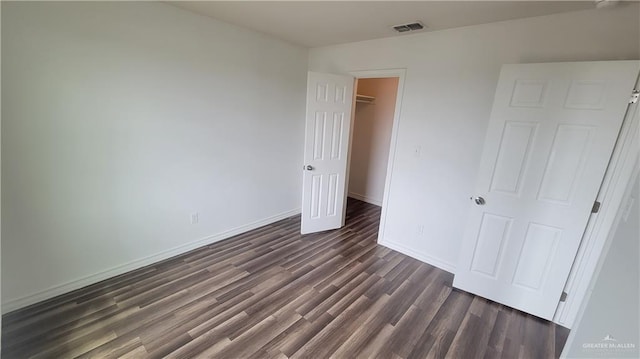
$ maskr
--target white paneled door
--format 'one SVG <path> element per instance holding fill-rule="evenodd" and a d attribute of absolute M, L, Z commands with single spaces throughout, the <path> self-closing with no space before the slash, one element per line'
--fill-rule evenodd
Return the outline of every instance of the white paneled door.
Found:
<path fill-rule="evenodd" d="M 346 76 L 309 72 L 307 84 L 307 95 L 305 145 L 304 153 L 302 207 L 301 234 L 310 233 L 339 228 L 344 225 L 346 198 L 346 181 L 354 83 L 354 78 Z"/>
<path fill-rule="evenodd" d="M 553 317 L 610 159 L 640 68 L 639 61 L 595 62 L 503 65 L 496 92 L 484 149 L 482 154 L 476 191 L 470 201 L 471 208 L 453 286 L 548 320 Z"/>

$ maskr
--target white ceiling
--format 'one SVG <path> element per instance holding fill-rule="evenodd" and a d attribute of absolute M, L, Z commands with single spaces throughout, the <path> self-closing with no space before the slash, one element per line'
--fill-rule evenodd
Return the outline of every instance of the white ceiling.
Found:
<path fill-rule="evenodd" d="M 308 47 L 314 47 L 359 41 L 394 36 L 405 36 L 392 31 L 390 26 L 420 20 L 429 28 L 425 31 L 432 31 L 465 26 L 572 11 L 595 8 L 594 1 L 589 1 L 170 1 L 172 5 L 226 22 L 271 35 L 292 43 Z"/>

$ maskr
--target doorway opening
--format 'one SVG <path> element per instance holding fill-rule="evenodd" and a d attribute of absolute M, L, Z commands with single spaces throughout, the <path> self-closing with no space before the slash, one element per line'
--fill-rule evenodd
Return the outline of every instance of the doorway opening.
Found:
<path fill-rule="evenodd" d="M 355 86 L 356 92 L 354 103 L 351 144 L 350 151 L 349 174 L 347 186 L 347 221 L 352 212 L 363 206 L 362 202 L 378 207 L 372 213 L 376 214 L 378 221 L 383 203 L 389 163 L 392 137 L 400 77 L 383 77 L 357 78 Z"/>
<path fill-rule="evenodd" d="M 361 163 L 361 159 L 356 158 L 352 160 L 351 152 L 356 106 L 367 101 L 374 106 L 380 106 L 388 96 L 378 96 L 372 91 L 368 97 L 360 96 L 360 101 L 356 102 L 355 92 L 358 80 L 374 78 L 395 78 L 397 82 L 395 88 L 395 102 L 393 106 L 393 113 L 390 137 L 385 141 L 384 152 L 388 154 L 378 161 L 383 167 L 386 161 L 386 170 L 384 176 L 382 198 L 378 197 L 377 203 L 368 205 L 379 210 L 379 227 L 377 239 L 380 244 L 384 242 L 387 203 L 393 169 L 405 73 L 405 69 L 352 71 L 347 75 L 341 75 L 313 72 L 308 72 L 307 87 L 307 101 L 305 133 L 305 143 L 302 185 L 301 235 L 339 228 L 345 226 L 347 211 L 347 198 L 349 191 L 349 169 L 352 162 Z M 362 198 L 372 199 L 368 192 L 359 192 L 355 189 L 350 192 L 360 194 Z M 368 203 L 353 199 L 362 205 Z"/>

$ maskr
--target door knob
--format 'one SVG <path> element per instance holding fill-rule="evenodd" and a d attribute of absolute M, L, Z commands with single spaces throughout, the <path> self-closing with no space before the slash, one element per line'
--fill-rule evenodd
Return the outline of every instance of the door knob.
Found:
<path fill-rule="evenodd" d="M 474 200 L 477 205 L 484 205 L 486 202 L 484 198 L 479 196 L 477 197 L 475 197 Z"/>
<path fill-rule="evenodd" d="M 310 165 L 307 165 L 303 168 L 306 170 L 310 171 L 314 169 L 314 167 Z"/>

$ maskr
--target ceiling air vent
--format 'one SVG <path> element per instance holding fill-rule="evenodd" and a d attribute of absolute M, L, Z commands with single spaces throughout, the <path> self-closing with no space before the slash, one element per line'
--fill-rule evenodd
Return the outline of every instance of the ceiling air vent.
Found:
<path fill-rule="evenodd" d="M 398 25 L 393 26 L 392 28 L 396 31 L 400 33 L 401 33 L 420 30 L 424 29 L 424 25 L 420 22 L 415 22 L 411 23 Z"/>

